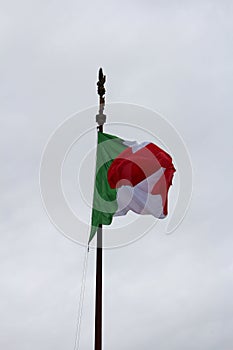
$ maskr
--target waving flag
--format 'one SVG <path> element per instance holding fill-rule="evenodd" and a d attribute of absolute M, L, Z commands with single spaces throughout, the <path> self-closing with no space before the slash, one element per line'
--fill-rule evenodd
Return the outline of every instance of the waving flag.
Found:
<path fill-rule="evenodd" d="M 140 144 L 135 141 L 125 141 L 115 136 L 99 132 L 98 139 L 96 170 L 96 177 L 94 193 L 92 216 L 92 225 L 89 242 L 92 240 L 100 224 L 106 225 L 110 225 L 114 216 L 122 216 L 127 214 L 129 210 L 142 215 L 149 214 L 161 219 L 166 217 L 168 213 L 168 191 L 172 183 L 172 180 L 175 169 L 173 165 L 171 156 L 163 150 L 154 144 L 149 142 L 144 142 Z"/>

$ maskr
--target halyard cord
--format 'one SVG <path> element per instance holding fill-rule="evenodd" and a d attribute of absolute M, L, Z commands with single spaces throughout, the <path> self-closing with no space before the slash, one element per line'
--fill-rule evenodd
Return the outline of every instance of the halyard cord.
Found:
<path fill-rule="evenodd" d="M 80 345 L 80 339 L 81 327 L 82 315 L 84 299 L 85 291 L 86 279 L 87 265 L 88 261 L 88 257 L 89 247 L 87 247 L 85 251 L 83 267 L 83 272 L 82 276 L 81 289 L 80 294 L 78 311 L 77 320 L 76 333 L 75 337 L 75 341 L 74 350 L 78 350 Z"/>

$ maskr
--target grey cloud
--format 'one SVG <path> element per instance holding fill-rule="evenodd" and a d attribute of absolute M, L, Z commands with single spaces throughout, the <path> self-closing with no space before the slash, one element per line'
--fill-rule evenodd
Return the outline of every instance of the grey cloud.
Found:
<path fill-rule="evenodd" d="M 155 1 L 116 3 L 103 1 L 101 10 L 98 3 L 90 3 L 89 7 L 80 2 L 66 3 L 61 0 L 57 2 L 36 1 L 6 2 L 2 5 L 0 42 L 2 47 L 1 68 L 1 181 L 3 185 L 1 195 L 0 294 L 1 326 L 0 347 L 9 350 L 73 349 L 78 302 L 81 281 L 84 250 L 59 234 L 47 218 L 41 203 L 38 178 L 40 158 L 45 144 L 53 129 L 68 116 L 97 102 L 95 82 L 99 66 L 103 66 L 107 76 L 107 100 L 137 103 L 159 111 L 172 122 L 184 138 L 192 158 L 194 173 L 194 192 L 190 209 L 182 225 L 172 236 L 164 236 L 155 230 L 134 244 L 124 248 L 105 252 L 105 275 L 104 340 L 106 349 L 120 349 L 201 350 L 232 350 L 233 343 L 232 330 L 232 261 L 231 208 L 232 186 L 231 182 L 232 164 L 232 61 L 232 5 L 230 1 L 165 2 Z M 80 349 L 92 350 L 94 306 L 94 251 L 89 257 Z"/>

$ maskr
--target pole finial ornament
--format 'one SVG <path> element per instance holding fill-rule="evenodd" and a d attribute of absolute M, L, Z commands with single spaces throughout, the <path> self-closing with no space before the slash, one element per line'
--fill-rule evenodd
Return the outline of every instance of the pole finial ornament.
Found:
<path fill-rule="evenodd" d="M 96 121 L 100 127 L 101 126 L 106 122 L 106 115 L 102 112 L 104 112 L 105 102 L 105 98 L 104 96 L 106 91 L 104 85 L 106 81 L 106 77 L 103 73 L 103 69 L 101 68 L 100 67 L 99 72 L 97 86 L 98 87 L 97 90 L 99 97 L 100 95 L 99 102 L 99 114 L 96 115 Z"/>
<path fill-rule="evenodd" d="M 98 90 L 97 90 L 99 95 L 101 96 L 99 97 L 103 97 L 104 96 L 106 91 L 105 92 L 105 88 L 104 85 L 106 81 L 106 77 L 103 73 L 103 71 L 101 67 L 99 70 L 99 81 L 97 82 Z"/>

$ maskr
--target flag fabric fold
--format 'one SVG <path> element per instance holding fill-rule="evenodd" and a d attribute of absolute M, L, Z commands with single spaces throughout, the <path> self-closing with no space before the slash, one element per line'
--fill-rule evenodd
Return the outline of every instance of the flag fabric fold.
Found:
<path fill-rule="evenodd" d="M 126 141 L 115 136 L 99 132 L 96 162 L 96 174 L 94 190 L 92 216 L 92 224 L 89 242 L 92 240 L 100 224 L 106 225 L 110 225 L 114 216 L 122 216 L 127 214 L 129 210 L 142 215 L 149 214 L 161 219 L 166 217 L 168 213 L 168 192 L 172 182 L 173 175 L 175 171 L 171 156 L 163 150 L 154 144 L 149 142 L 138 143 L 133 141 Z"/>

